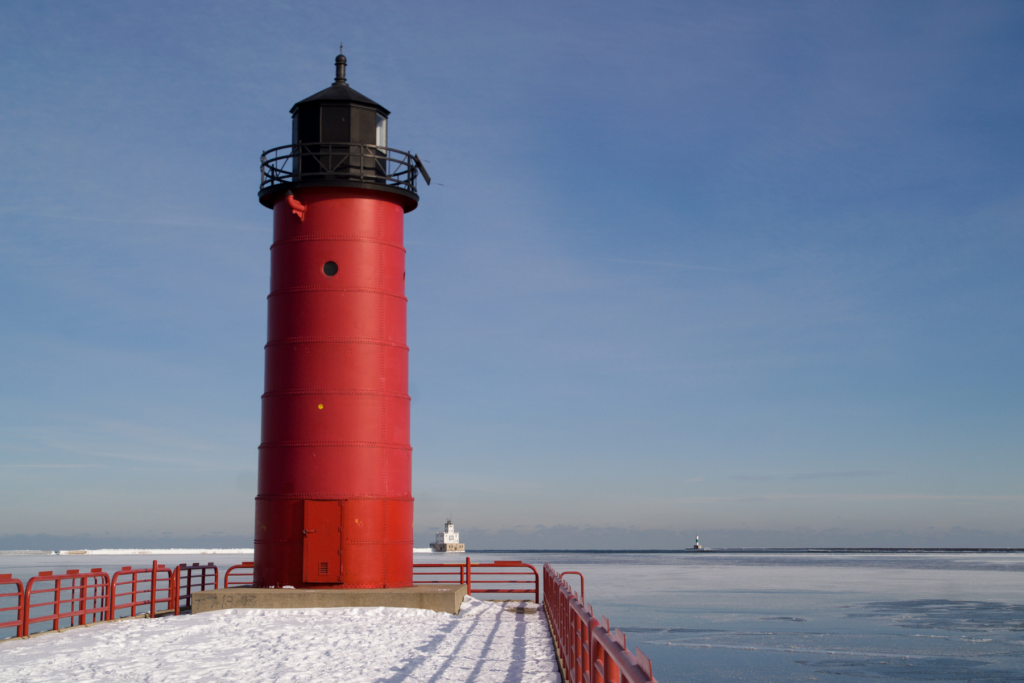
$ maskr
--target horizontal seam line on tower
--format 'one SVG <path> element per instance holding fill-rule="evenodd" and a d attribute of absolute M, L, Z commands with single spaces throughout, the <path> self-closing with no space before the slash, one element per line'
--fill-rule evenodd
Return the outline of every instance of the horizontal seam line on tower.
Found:
<path fill-rule="evenodd" d="M 395 342 L 385 340 L 362 337 L 344 337 L 322 336 L 305 336 L 303 337 L 291 337 L 279 340 L 268 341 L 264 347 L 290 344 L 313 343 L 358 343 L 397 347 L 407 351 L 410 349 L 407 345 Z"/>
<path fill-rule="evenodd" d="M 333 241 L 356 242 L 376 244 L 393 247 L 399 249 L 404 252 L 407 252 L 406 248 L 400 243 L 395 243 L 374 238 L 346 237 L 340 237 L 325 235 L 310 235 L 283 239 L 275 241 L 270 248 L 271 249 L 280 244 L 311 241 Z"/>
<path fill-rule="evenodd" d="M 292 293 L 315 292 L 328 292 L 359 293 L 378 294 L 392 297 L 407 301 L 409 300 L 405 295 L 379 288 L 370 288 L 352 287 L 344 288 L 324 286 L 297 286 L 278 289 L 270 292 L 267 296 L 268 299 L 279 295 Z"/>
<path fill-rule="evenodd" d="M 344 495 L 340 497 L 336 494 L 294 494 L 258 494 L 255 498 L 259 500 L 266 499 L 304 499 L 327 500 L 341 501 L 352 500 L 389 500 L 403 502 L 415 501 L 411 495 L 361 494 Z"/>
<path fill-rule="evenodd" d="M 288 441 L 266 442 L 261 443 L 258 448 L 283 447 L 318 446 L 361 447 L 384 448 L 389 448 L 401 450 L 412 450 L 411 445 L 398 443 L 386 442 L 362 441 L 348 441 L 342 440 L 336 441 L 326 440 L 324 441 Z"/>
<path fill-rule="evenodd" d="M 403 399 L 412 399 L 408 394 L 397 392 L 373 390 L 345 389 L 297 389 L 293 390 L 284 390 L 268 391 L 262 394 L 261 398 L 272 396 L 307 395 L 344 395 L 367 396 L 378 396 Z"/>

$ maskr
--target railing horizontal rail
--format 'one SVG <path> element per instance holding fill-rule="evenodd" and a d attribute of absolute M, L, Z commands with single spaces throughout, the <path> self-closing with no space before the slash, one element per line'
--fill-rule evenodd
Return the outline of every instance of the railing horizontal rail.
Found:
<path fill-rule="evenodd" d="M 468 556 L 464 563 L 417 563 L 413 565 L 413 585 L 462 584 L 467 585 L 467 594 L 514 595 L 533 594 L 535 603 L 540 601 L 540 579 L 536 568 L 531 565 L 520 562 L 500 561 L 489 563 L 473 563 Z M 519 587 L 524 585 L 533 587 Z"/>
<path fill-rule="evenodd" d="M 362 143 L 300 143 L 282 146 L 265 151 L 261 156 L 261 191 L 280 185 L 310 181 L 332 180 L 382 184 L 415 193 L 418 168 L 416 157 L 408 152 Z"/>
<path fill-rule="evenodd" d="M 172 611 L 177 615 L 180 611 L 178 596 L 177 572 L 155 562 L 149 567 L 139 568 L 123 567 L 112 576 L 108 619 L 112 619 L 145 615 L 155 617 L 160 611 Z"/>
<path fill-rule="evenodd" d="M 24 585 L 19 579 L 13 578 L 12 574 L 0 574 L 0 613 L 0 639 L 4 639 L 3 630 L 14 628 L 16 637 L 22 637 L 24 600 Z M 14 619 L 10 619 L 11 615 L 4 615 L 3 612 L 13 612 Z M 12 591 L 9 587 L 15 587 Z M 4 604 L 14 602 L 14 604 Z"/>
<path fill-rule="evenodd" d="M 241 587 L 249 587 L 253 585 L 254 581 L 254 562 L 244 562 L 240 564 L 232 566 L 225 572 L 224 583 L 224 588 Z"/>
<path fill-rule="evenodd" d="M 23 636 L 30 636 L 33 624 L 50 623 L 53 631 L 62 628 L 61 622 L 67 620 L 66 627 L 93 623 L 107 619 L 110 588 L 110 577 L 98 567 L 86 573 L 70 569 L 66 573 L 56 575 L 51 571 L 44 571 L 33 577 L 25 584 L 21 631 Z"/>
<path fill-rule="evenodd" d="M 0 640 L 10 637 L 23 637 L 41 632 L 123 618 L 142 616 L 152 617 L 164 613 L 180 614 L 180 605 L 192 596 L 187 589 L 182 593 L 180 579 L 181 567 L 169 568 L 154 561 L 152 566 L 139 568 L 123 567 L 111 576 L 98 567 L 86 572 L 74 568 L 58 575 L 44 570 L 24 584 L 10 574 L 0 574 Z M 186 568 L 186 578 L 191 570 L 191 592 L 216 588 L 219 571 L 212 562 L 203 567 L 197 564 Z M 3 629 L 14 629 L 14 634 L 2 633 Z M 9 612 L 14 612 L 12 621 L 8 617 Z"/>
<path fill-rule="evenodd" d="M 211 562 L 206 565 L 195 563 L 191 565 L 181 564 L 176 568 L 179 606 L 180 609 L 192 609 L 192 593 L 218 589 L 219 582 L 219 568 Z"/>

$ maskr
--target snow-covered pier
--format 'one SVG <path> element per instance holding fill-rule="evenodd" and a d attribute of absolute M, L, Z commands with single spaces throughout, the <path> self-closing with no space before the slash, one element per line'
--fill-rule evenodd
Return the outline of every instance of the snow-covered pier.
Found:
<path fill-rule="evenodd" d="M 0 642 L 0 683 L 117 680 L 154 681 L 319 681 L 323 680 L 407 682 L 430 681 L 491 683 L 533 682 L 558 683 L 561 677 L 544 608 L 532 602 L 485 602 L 467 596 L 458 615 L 415 609 L 383 608 L 350 608 L 283 610 L 229 610 L 174 617 L 106 622 L 37 637 Z"/>

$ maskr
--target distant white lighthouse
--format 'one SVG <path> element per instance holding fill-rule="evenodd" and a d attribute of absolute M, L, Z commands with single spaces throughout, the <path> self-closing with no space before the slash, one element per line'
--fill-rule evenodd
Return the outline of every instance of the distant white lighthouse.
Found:
<path fill-rule="evenodd" d="M 700 543 L 699 538 L 699 534 L 696 538 L 695 543 L 693 547 L 693 550 L 701 550 L 703 549 Z"/>
<path fill-rule="evenodd" d="M 465 552 L 465 544 L 459 542 L 459 533 L 455 531 L 452 521 L 448 518 L 442 532 L 437 532 L 435 543 L 430 544 L 432 549 L 436 552 Z"/>

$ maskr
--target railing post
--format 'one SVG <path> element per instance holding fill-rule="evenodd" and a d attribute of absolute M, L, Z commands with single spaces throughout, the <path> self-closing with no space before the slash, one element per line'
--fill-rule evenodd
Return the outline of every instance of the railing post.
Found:
<path fill-rule="evenodd" d="M 26 638 L 29 634 L 30 590 L 35 578 L 30 578 L 24 589 L 24 606 L 21 615 L 22 615 L 21 636 Z"/>
<path fill-rule="evenodd" d="M 86 615 L 83 613 L 87 607 L 86 607 L 88 592 L 88 575 L 83 575 L 80 580 L 78 591 L 78 607 L 77 611 L 81 613 L 78 616 L 78 625 L 82 625 L 86 623 Z"/>
<path fill-rule="evenodd" d="M 54 579 L 55 587 L 55 600 L 54 611 L 53 630 L 59 630 L 60 608 L 60 593 L 61 579 Z"/>
<path fill-rule="evenodd" d="M 112 601 L 111 594 L 113 591 L 113 583 L 109 574 L 103 586 L 105 589 L 103 592 L 103 598 L 102 607 L 110 607 Z M 102 612 L 105 621 L 106 615 L 106 611 Z"/>
<path fill-rule="evenodd" d="M 176 567 L 172 576 L 173 578 L 174 590 L 169 592 L 169 596 L 173 594 L 173 605 L 174 613 L 176 616 L 180 615 L 180 575 L 181 577 L 180 567 Z"/>
<path fill-rule="evenodd" d="M 113 621 L 114 617 L 114 604 L 115 598 L 114 593 L 115 579 L 117 575 L 116 571 L 110 576 L 107 594 L 108 599 L 107 602 L 107 620 Z"/>
<path fill-rule="evenodd" d="M 616 662 L 606 650 L 605 652 L 605 664 L 606 680 L 617 683 L 621 680 L 619 667 Z"/>
<path fill-rule="evenodd" d="M 82 597 L 82 587 L 84 584 L 84 577 L 72 577 L 71 600 L 72 617 L 70 618 L 69 627 L 76 626 L 74 614 L 77 612 L 78 625 L 82 625 L 84 616 L 81 612 L 83 608 Z"/>
<path fill-rule="evenodd" d="M 136 606 L 138 590 L 138 574 L 133 572 L 132 574 L 131 609 L 131 616 L 133 617 L 137 616 L 137 606 Z"/>
<path fill-rule="evenodd" d="M 470 557 L 467 556 L 466 561 L 466 571 L 467 595 L 472 595 L 472 566 Z"/>
<path fill-rule="evenodd" d="M 149 618 L 156 618 L 156 590 L 157 570 L 158 564 L 155 559 L 152 564 L 150 591 L 150 611 Z"/>
<path fill-rule="evenodd" d="M 18 600 L 19 610 L 17 613 L 19 618 L 18 621 L 19 622 L 16 628 L 16 636 L 20 637 L 27 636 L 27 632 L 25 629 L 25 623 L 27 619 L 28 607 L 28 602 L 27 598 L 26 587 L 19 584 L 21 589 L 18 595 Z"/>
<path fill-rule="evenodd" d="M 590 616 L 587 632 L 587 661 L 586 665 L 590 683 L 595 683 L 597 673 L 595 663 L 596 654 L 594 646 L 595 642 L 593 635 L 594 629 L 600 626 L 600 622 L 594 616 L 592 610 L 586 610 Z M 603 666 L 602 668 L 602 677 L 603 675 Z"/>

